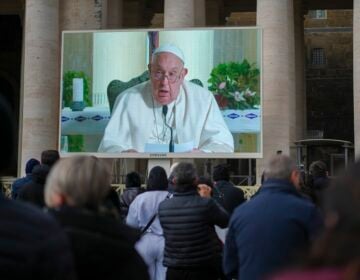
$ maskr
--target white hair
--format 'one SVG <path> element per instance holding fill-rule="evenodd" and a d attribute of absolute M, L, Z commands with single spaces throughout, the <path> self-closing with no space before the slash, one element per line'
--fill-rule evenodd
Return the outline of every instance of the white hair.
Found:
<path fill-rule="evenodd" d="M 265 179 L 277 179 L 290 180 L 292 172 L 297 169 L 295 162 L 289 157 L 290 156 L 279 154 L 281 155 L 276 155 L 272 157 L 271 158 L 268 163 L 265 169 L 264 175 Z"/>
<path fill-rule="evenodd" d="M 48 207 L 55 207 L 52 203 L 52 198 L 55 193 L 60 194 L 67 198 L 67 203 L 71 202 L 71 206 L 77 206 L 81 207 L 88 206 L 98 208 L 108 193 L 110 189 L 111 178 L 110 173 L 105 164 L 99 159 L 93 156 L 77 156 L 59 160 L 51 170 L 46 182 L 45 189 L 45 201 Z"/>

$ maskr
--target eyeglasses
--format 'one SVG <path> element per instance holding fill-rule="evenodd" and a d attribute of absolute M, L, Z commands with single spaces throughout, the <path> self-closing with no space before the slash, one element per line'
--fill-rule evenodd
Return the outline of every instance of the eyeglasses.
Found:
<path fill-rule="evenodd" d="M 170 72 L 167 74 L 164 73 L 166 72 L 158 71 L 151 71 L 151 75 L 154 79 L 159 81 L 164 79 L 167 78 L 169 83 L 175 83 L 178 81 L 179 81 L 181 75 L 182 69 L 181 70 L 179 73 L 175 72 Z"/>

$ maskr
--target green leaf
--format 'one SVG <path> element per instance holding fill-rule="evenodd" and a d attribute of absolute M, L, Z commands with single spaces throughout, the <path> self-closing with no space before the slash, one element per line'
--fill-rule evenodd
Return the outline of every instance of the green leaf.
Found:
<path fill-rule="evenodd" d="M 208 89 L 215 94 L 221 95 L 227 99 L 228 109 L 242 109 L 240 110 L 255 108 L 255 106 L 260 105 L 260 85 L 259 78 L 260 72 L 255 63 L 251 64 L 245 59 L 240 63 L 231 61 L 217 65 L 211 72 L 208 81 L 209 85 Z M 252 92 L 256 92 L 256 94 L 252 96 L 247 96 L 244 101 L 236 101 L 234 97 L 229 93 L 240 92 L 245 92 L 246 89 L 250 89 Z M 225 88 L 219 90 L 219 86 L 222 82 L 226 82 Z"/>

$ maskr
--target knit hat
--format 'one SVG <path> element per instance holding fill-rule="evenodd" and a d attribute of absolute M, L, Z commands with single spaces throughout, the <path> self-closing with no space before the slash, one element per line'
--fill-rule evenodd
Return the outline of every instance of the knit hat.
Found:
<path fill-rule="evenodd" d="M 34 167 L 40 164 L 40 163 L 37 159 L 31 158 L 31 159 L 27 161 L 25 169 L 26 174 L 31 174 L 33 170 Z"/>

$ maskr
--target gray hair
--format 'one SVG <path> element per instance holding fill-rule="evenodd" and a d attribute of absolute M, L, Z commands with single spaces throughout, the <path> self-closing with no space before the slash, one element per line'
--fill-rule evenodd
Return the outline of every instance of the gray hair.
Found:
<path fill-rule="evenodd" d="M 53 207 L 51 198 L 55 193 L 63 195 L 67 198 L 66 202 L 72 206 L 98 208 L 110 190 L 111 177 L 109 171 L 104 163 L 99 159 L 93 156 L 76 156 L 59 160 L 50 172 L 45 185 L 45 201 L 48 207 Z"/>
<path fill-rule="evenodd" d="M 180 162 L 174 169 L 172 173 L 174 177 L 175 183 L 175 188 L 177 189 L 180 188 L 181 190 L 183 185 L 187 190 L 187 186 L 189 186 L 193 185 L 197 178 L 197 174 L 195 166 L 191 163 L 185 162 Z M 186 189 L 182 190 L 185 191 L 185 190 Z"/>
<path fill-rule="evenodd" d="M 293 171 L 298 169 L 297 168 L 295 163 L 289 156 L 280 154 L 272 157 L 271 158 L 268 163 L 265 169 L 264 174 L 265 180 L 268 179 L 278 179 L 289 180 Z"/>

